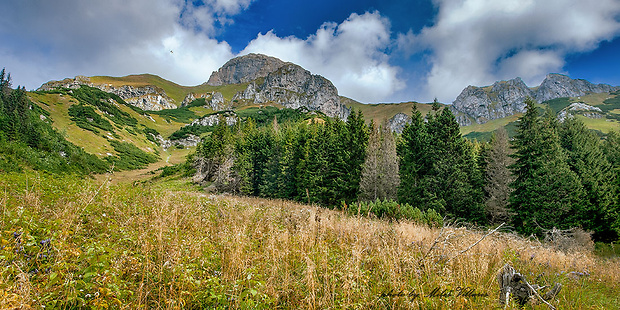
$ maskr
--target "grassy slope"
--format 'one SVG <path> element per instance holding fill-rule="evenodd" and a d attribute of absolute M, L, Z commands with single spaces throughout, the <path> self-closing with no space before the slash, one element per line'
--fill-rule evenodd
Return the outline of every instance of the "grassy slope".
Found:
<path fill-rule="evenodd" d="M 108 139 L 103 136 L 108 136 L 106 131 L 98 134 L 83 129 L 77 126 L 70 119 L 68 112 L 70 106 L 78 103 L 76 99 L 66 95 L 54 94 L 44 94 L 28 93 L 31 100 L 50 113 L 50 117 L 53 121 L 53 126 L 66 136 L 67 140 L 84 148 L 84 150 L 103 158 L 107 153 L 116 154 Z M 135 135 L 131 133 L 124 128 L 119 128 L 115 126 L 115 133 L 119 136 L 118 140 L 129 142 L 135 145 L 142 150 L 152 153 L 158 150 L 161 152 L 162 162 L 170 155 L 177 161 L 178 153 L 187 153 L 183 151 L 173 148 L 164 153 L 161 148 L 151 141 L 146 138 L 144 134 L 138 133 Z M 184 124 L 173 122 L 167 122 L 159 116 L 155 115 L 150 116 L 156 121 L 154 122 L 145 116 L 141 115 L 128 107 L 120 105 L 119 108 L 138 120 L 138 126 L 142 125 L 156 130 L 161 133 L 164 137 L 175 131 Z"/>
<path fill-rule="evenodd" d="M 411 116 L 413 105 L 417 104 L 418 109 L 422 112 L 423 115 L 427 114 L 431 109 L 431 104 L 411 102 L 402 103 L 374 104 L 364 104 L 348 98 L 340 96 L 341 102 L 349 108 L 356 110 L 361 110 L 363 113 L 366 121 L 374 120 L 376 123 L 380 123 L 384 120 L 388 120 L 398 113 L 403 113 Z"/>
<path fill-rule="evenodd" d="M 102 84 L 141 86 L 152 85 L 162 89 L 179 104 L 189 92 L 198 94 L 215 91 L 221 92 L 226 100 L 231 100 L 234 94 L 245 89 L 248 84 L 229 85 L 216 87 L 203 84 L 195 86 L 182 86 L 154 75 L 145 74 L 120 77 L 97 76 L 91 77 L 91 83 Z M 59 95 L 47 95 L 49 98 L 37 98 L 38 95 L 32 95 L 34 101 L 47 102 L 49 106 L 41 105 L 47 110 L 51 112 L 54 125 L 61 130 L 66 129 L 68 139 L 78 145 L 84 146 L 87 151 L 96 154 L 104 154 L 112 149 L 104 138 L 91 135 L 76 126 L 69 124 L 67 111 L 68 105 L 72 103 L 69 98 L 52 98 Z M 410 102 L 393 104 L 364 104 L 342 96 L 340 101 L 350 108 L 363 111 L 366 122 L 372 120 L 378 123 L 388 119 L 399 113 L 404 113 L 410 115 L 413 105 L 417 104 L 419 110 L 424 114 L 428 113 L 431 109 L 431 104 Z M 147 118 L 139 115 L 127 107 L 123 107 L 122 110 L 132 114 L 143 125 L 156 130 L 166 137 L 180 128 L 185 123 L 168 122 L 160 116 L 152 115 L 154 122 Z M 494 130 L 516 120 L 521 114 L 517 114 L 504 119 L 494 120 L 484 124 L 476 124 L 460 128 L 463 135 L 470 134 L 486 137 Z M 589 119 L 581 117 L 589 128 L 606 133 L 613 129 L 620 129 L 620 124 L 617 120 L 597 119 Z M 614 95 L 605 94 L 592 94 L 576 98 L 568 98 L 570 102 L 581 101 L 594 106 L 602 105 L 604 100 L 611 98 Z M 118 133 L 126 140 L 131 141 L 144 150 L 153 149 L 152 143 L 144 139 L 140 139 L 124 131 Z M 200 107 L 193 107 L 189 109 L 199 117 L 214 111 Z M 255 105 L 239 102 L 233 107 L 237 109 L 244 109 Z M 609 112 L 620 114 L 617 109 Z M 558 102 L 560 108 L 566 104 Z"/>
<path fill-rule="evenodd" d="M 181 179 L 165 183 L 134 185 L 75 179 L 60 179 L 43 175 L 0 175 L 1 192 L 0 235 L 0 308 L 66 308 L 73 307 L 116 308 L 214 308 L 219 307 L 267 309 L 282 308 L 310 309 L 345 308 L 368 309 L 384 308 L 439 309 L 504 309 L 497 301 L 498 288 L 495 274 L 508 262 L 527 277 L 528 281 L 541 285 L 564 284 L 560 295 L 550 303 L 559 309 L 614 309 L 619 304 L 620 262 L 617 258 L 602 259 L 582 249 L 565 253 L 508 233 L 494 233 L 475 245 L 485 232 L 453 227 L 431 228 L 408 222 L 388 222 L 285 201 L 204 195 Z M 456 296 L 458 287 L 473 289 L 479 297 Z M 443 297 L 428 297 L 435 288 L 453 293 Z M 393 296 L 418 292 L 425 296 Z M 548 309 L 540 304 L 527 309 Z"/>
<path fill-rule="evenodd" d="M 182 86 L 173 82 L 164 79 L 158 76 L 149 74 L 142 74 L 138 75 L 131 75 L 123 77 L 97 76 L 90 77 L 91 82 L 95 84 L 111 84 L 115 86 L 130 85 L 130 86 L 139 87 L 150 85 L 158 87 L 164 90 L 169 97 L 173 99 L 179 104 L 181 103 L 187 94 L 192 93 L 200 94 L 215 91 L 221 92 L 225 99 L 230 100 L 238 91 L 242 91 L 247 87 L 247 83 L 243 84 L 219 86 L 210 86 L 205 83 L 197 86 Z"/>

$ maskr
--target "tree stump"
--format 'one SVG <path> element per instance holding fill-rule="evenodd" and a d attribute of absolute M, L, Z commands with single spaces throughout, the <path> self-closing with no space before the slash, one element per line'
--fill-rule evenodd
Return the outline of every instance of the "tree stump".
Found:
<path fill-rule="evenodd" d="M 551 305 L 546 301 L 552 299 L 561 291 L 561 283 L 555 283 L 554 287 L 545 294 L 544 298 L 540 296 L 537 290 L 545 288 L 535 284 L 533 285 L 529 284 L 524 276 L 516 271 L 513 267 L 508 264 L 506 264 L 501 270 L 497 277 L 500 288 L 499 302 L 508 305 L 511 294 L 516 301 L 522 307 L 535 296 L 552 309 L 556 309 Z"/>

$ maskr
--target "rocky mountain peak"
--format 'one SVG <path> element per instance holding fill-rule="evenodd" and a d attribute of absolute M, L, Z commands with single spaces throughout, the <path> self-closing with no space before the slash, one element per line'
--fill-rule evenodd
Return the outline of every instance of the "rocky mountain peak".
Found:
<path fill-rule="evenodd" d="M 556 74 L 548 74 L 540 86 L 534 90 L 526 85 L 520 78 L 504 81 L 495 82 L 492 86 L 483 87 L 469 86 L 463 90 L 453 103 L 452 108 L 461 126 L 467 126 L 474 122 L 481 124 L 491 120 L 505 117 L 519 113 L 525 112 L 525 99 L 529 97 L 533 98 L 539 102 L 542 102 L 558 98 L 583 96 L 589 93 L 597 93 L 612 92 L 620 89 L 606 84 L 593 84 L 583 79 L 572 79 L 566 75 Z"/>
<path fill-rule="evenodd" d="M 289 108 L 296 108 L 305 107 L 309 110 L 314 111 L 320 111 L 331 117 L 337 117 L 342 119 L 346 119 L 351 111 L 343 104 L 340 101 L 336 87 L 327 79 L 319 75 L 315 75 L 300 66 L 290 63 L 284 63 L 281 67 L 265 76 L 261 83 L 254 82 L 249 84 L 246 90 L 235 95 L 233 100 L 248 100 L 257 103 L 262 103 L 275 102 Z"/>
<path fill-rule="evenodd" d="M 225 63 L 221 68 L 211 74 L 207 84 L 213 86 L 218 86 L 230 84 L 237 84 L 250 82 L 259 78 L 265 77 L 270 73 L 276 71 L 286 63 L 277 58 L 259 54 L 249 54 L 234 58 Z"/>
<path fill-rule="evenodd" d="M 534 94 L 532 92 L 519 77 L 511 80 L 495 82 L 492 86 L 484 87 L 469 86 L 462 91 L 453 104 L 453 109 L 473 118 L 478 123 L 484 123 L 490 120 L 505 117 L 519 112 L 523 112 L 525 108 L 524 100 Z"/>
<path fill-rule="evenodd" d="M 565 97 L 575 97 L 582 96 L 588 93 L 595 93 L 612 92 L 620 89 L 620 87 L 614 87 L 607 84 L 592 84 L 591 82 L 581 79 L 572 79 L 566 75 L 558 74 L 548 74 L 537 90 L 535 96 L 535 97 L 538 102 L 542 102 L 553 99 Z"/>

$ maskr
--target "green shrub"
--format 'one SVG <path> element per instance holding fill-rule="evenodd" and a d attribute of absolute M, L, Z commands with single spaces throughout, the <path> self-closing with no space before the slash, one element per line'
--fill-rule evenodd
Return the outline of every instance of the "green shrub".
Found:
<path fill-rule="evenodd" d="M 134 145 L 130 143 L 113 140 L 110 142 L 114 149 L 119 154 L 116 156 L 109 156 L 104 159 L 114 165 L 115 170 L 129 170 L 145 168 L 148 164 L 153 163 L 159 160 L 158 156 L 145 152 Z"/>
<path fill-rule="evenodd" d="M 424 212 L 419 209 L 408 204 L 401 204 L 393 200 L 382 200 L 377 199 L 376 201 L 367 202 L 361 201 L 347 209 L 350 214 L 366 216 L 372 214 L 379 218 L 384 218 L 396 220 L 403 219 L 409 220 L 421 224 L 426 224 L 432 226 L 443 226 L 443 218 L 434 209 L 430 209 Z"/>
<path fill-rule="evenodd" d="M 99 129 L 106 131 L 115 131 L 111 124 L 107 120 L 103 118 L 97 113 L 96 113 L 92 107 L 80 104 L 77 105 L 72 105 L 69 109 L 69 115 L 71 120 L 75 122 L 78 127 L 91 131 L 95 133 L 99 133 Z"/>
<path fill-rule="evenodd" d="M 443 219 L 438 212 L 437 212 L 433 209 L 427 209 L 425 213 L 425 221 L 428 225 L 432 226 L 439 227 L 443 225 Z"/>

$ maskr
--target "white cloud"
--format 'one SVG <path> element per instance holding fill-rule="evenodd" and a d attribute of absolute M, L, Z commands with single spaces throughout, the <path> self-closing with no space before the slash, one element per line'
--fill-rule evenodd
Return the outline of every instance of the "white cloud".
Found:
<path fill-rule="evenodd" d="M 206 2 L 211 5 L 215 10 L 221 14 L 224 13 L 228 15 L 235 15 L 243 10 L 247 9 L 254 0 L 210 0 Z"/>
<path fill-rule="evenodd" d="M 233 56 L 229 44 L 208 37 L 213 33 L 213 21 L 231 12 L 238 12 L 249 5 L 249 0 L 233 1 L 217 0 L 210 6 L 198 7 L 176 0 L 142 0 L 74 1 L 70 0 L 44 1 L 25 0 L 3 3 L 3 14 L 11 18 L 0 19 L 0 41 L 9 43 L 0 44 L 0 66 L 6 66 L 13 76 L 15 85 L 20 84 L 32 89 L 47 81 L 78 75 L 110 75 L 117 76 L 139 73 L 152 73 L 185 85 L 195 85 L 205 82 L 211 73 Z"/>
<path fill-rule="evenodd" d="M 399 36 L 399 47 L 411 53 L 430 52 L 430 60 L 432 67 L 426 78 L 426 98 L 436 96 L 442 101 L 451 102 L 466 85 L 488 85 L 497 80 L 513 78 L 520 75 L 529 86 L 540 83 L 547 72 L 562 72 L 567 54 L 594 50 L 602 41 L 611 39 L 619 34 L 620 26 L 618 19 L 620 12 L 620 0 L 599 0 L 595 1 L 567 0 L 543 1 L 525 0 L 436 0 L 439 11 L 434 25 L 424 28 L 418 35 L 412 32 Z"/>
<path fill-rule="evenodd" d="M 314 34 L 305 39 L 301 39 L 294 37 L 279 37 L 272 31 L 257 36 L 240 54 L 261 53 L 277 57 L 283 60 L 296 63 L 316 74 L 320 74 L 331 80 L 337 87 L 340 94 L 365 102 L 373 102 L 387 99 L 390 95 L 406 86 L 397 76 L 399 68 L 389 64 L 389 55 L 386 50 L 391 43 L 390 36 L 390 21 L 376 12 L 372 13 L 368 12 L 362 15 L 351 14 L 349 18 L 340 24 L 331 22 L 323 24 Z"/>

